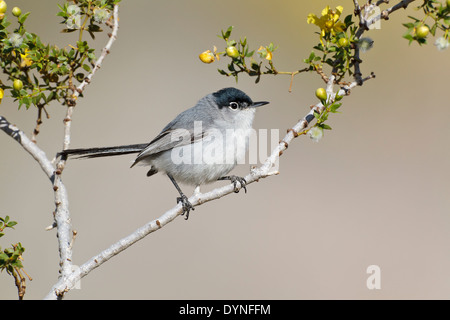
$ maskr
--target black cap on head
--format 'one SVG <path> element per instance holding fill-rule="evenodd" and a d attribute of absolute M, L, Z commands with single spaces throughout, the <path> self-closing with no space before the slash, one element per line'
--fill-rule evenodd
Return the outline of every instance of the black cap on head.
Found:
<path fill-rule="evenodd" d="M 228 87 L 220 90 L 212 94 L 214 97 L 219 108 L 228 107 L 231 102 L 236 102 L 242 107 L 249 107 L 253 106 L 255 107 L 263 105 L 269 102 L 258 102 L 254 103 L 249 96 L 242 91 L 238 89 L 232 87 Z"/>

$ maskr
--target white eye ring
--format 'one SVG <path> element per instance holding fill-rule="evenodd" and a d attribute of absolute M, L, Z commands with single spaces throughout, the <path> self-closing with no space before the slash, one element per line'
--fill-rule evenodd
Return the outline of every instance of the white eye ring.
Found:
<path fill-rule="evenodd" d="M 236 102 L 230 102 L 229 107 L 229 108 L 233 110 L 237 110 L 239 106 L 240 105 Z"/>

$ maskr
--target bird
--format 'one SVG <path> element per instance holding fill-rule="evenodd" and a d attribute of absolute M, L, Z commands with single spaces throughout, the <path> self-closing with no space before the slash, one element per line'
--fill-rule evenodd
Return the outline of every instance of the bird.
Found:
<path fill-rule="evenodd" d="M 178 182 L 194 186 L 198 186 L 220 180 L 230 180 L 234 187 L 234 192 L 238 192 L 242 188 L 247 192 L 245 178 L 228 174 L 245 155 L 248 148 L 248 141 L 252 128 L 256 108 L 268 104 L 268 101 L 254 102 L 245 92 L 233 87 L 227 87 L 206 95 L 202 98 L 192 107 L 182 112 L 166 125 L 156 137 L 148 143 L 103 147 L 67 149 L 56 154 L 66 161 L 68 157 L 83 158 L 95 158 L 138 153 L 131 166 L 140 165 L 149 166 L 148 177 L 160 172 L 165 173 L 178 191 L 177 203 L 181 203 L 182 213 L 187 221 L 190 211 L 195 209 L 179 186 Z"/>

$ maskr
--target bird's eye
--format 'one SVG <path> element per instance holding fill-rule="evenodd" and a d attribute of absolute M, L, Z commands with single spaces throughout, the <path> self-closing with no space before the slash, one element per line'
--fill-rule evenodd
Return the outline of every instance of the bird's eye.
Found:
<path fill-rule="evenodd" d="M 236 102 L 232 102 L 229 104 L 229 108 L 233 110 L 237 110 L 239 106 L 240 105 Z"/>

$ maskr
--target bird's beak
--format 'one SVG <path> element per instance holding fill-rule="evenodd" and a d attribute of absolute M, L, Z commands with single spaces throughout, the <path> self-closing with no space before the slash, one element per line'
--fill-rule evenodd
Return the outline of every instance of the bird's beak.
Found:
<path fill-rule="evenodd" d="M 261 101 L 259 102 L 254 102 L 252 105 L 252 107 L 259 107 L 270 103 L 267 101 Z"/>

